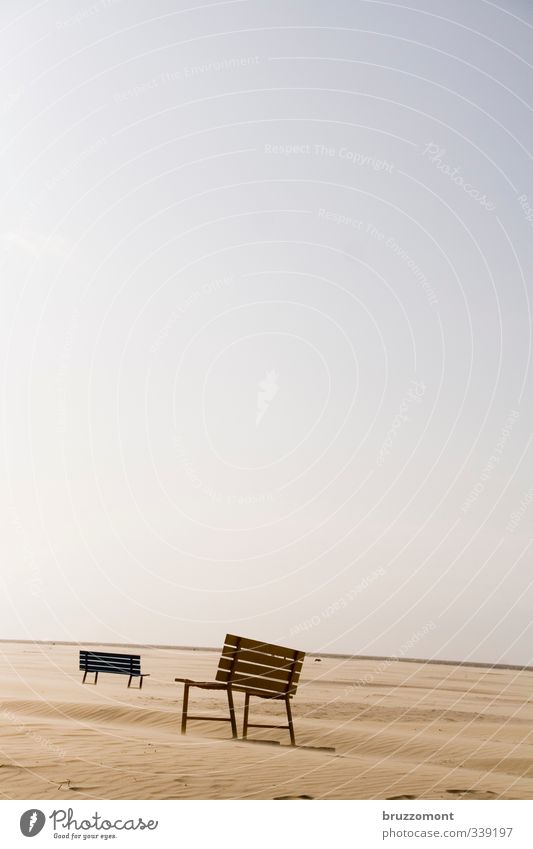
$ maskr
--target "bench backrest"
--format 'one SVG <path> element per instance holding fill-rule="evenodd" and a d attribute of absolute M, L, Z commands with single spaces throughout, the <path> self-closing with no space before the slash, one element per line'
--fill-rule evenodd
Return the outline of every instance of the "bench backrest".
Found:
<path fill-rule="evenodd" d="M 123 654 L 103 652 L 80 650 L 80 670 L 92 672 L 108 672 L 117 674 L 140 675 L 140 655 Z"/>
<path fill-rule="evenodd" d="M 216 676 L 217 681 L 230 683 L 237 689 L 244 689 L 256 694 L 276 698 L 295 695 L 305 655 L 304 652 L 229 634 L 226 637 Z"/>

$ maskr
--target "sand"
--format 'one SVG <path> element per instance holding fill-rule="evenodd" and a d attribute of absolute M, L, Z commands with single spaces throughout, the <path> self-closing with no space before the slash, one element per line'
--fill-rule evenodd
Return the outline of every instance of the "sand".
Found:
<path fill-rule="evenodd" d="M 0 794 L 8 799 L 266 799 L 307 796 L 316 799 L 379 799 L 402 798 L 439 799 L 533 799 L 533 672 L 417 663 L 306 657 L 299 690 L 293 702 L 298 748 L 288 746 L 288 732 L 252 730 L 254 737 L 281 742 L 276 745 L 231 740 L 229 723 L 191 722 L 186 737 L 180 734 L 181 687 L 172 682 L 176 675 L 210 681 L 214 676 L 219 655 L 214 652 L 155 648 L 131 649 L 142 654 L 143 671 L 151 673 L 142 690 L 127 689 L 123 676 L 102 675 L 97 686 L 82 685 L 76 645 L 5 643 L 1 643 L 0 764 Z M 226 707 L 224 694 L 194 689 L 191 702 L 195 712 L 220 714 Z M 283 705 L 252 699 L 252 721 L 283 721 Z M 237 697 L 240 727 L 243 695 Z"/>

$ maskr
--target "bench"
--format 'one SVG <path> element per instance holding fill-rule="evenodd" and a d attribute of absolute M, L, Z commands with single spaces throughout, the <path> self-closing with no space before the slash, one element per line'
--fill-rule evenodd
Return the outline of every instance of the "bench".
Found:
<path fill-rule="evenodd" d="M 305 653 L 285 647 L 228 634 L 225 639 L 215 680 L 210 682 L 192 680 L 184 678 L 175 678 L 176 682 L 184 683 L 181 733 L 185 735 L 188 720 L 207 719 L 230 722 L 233 739 L 238 737 L 233 696 L 234 691 L 245 693 L 243 725 L 243 739 L 247 739 L 248 728 L 274 728 L 289 730 L 291 745 L 295 746 L 295 736 L 290 701 L 295 695 Z M 188 712 L 189 691 L 191 687 L 209 690 L 221 690 L 227 693 L 229 712 L 229 717 L 192 716 Z M 267 725 L 248 722 L 251 697 L 283 701 L 286 707 L 287 725 Z"/>
<path fill-rule="evenodd" d="M 79 661 L 79 667 L 84 673 L 82 683 L 86 682 L 88 672 L 94 673 L 94 680 L 88 683 L 97 684 L 99 672 L 127 675 L 129 676 L 128 685 L 129 689 L 133 678 L 139 678 L 139 685 L 138 689 L 142 689 L 143 681 L 144 677 L 149 677 L 149 675 L 141 673 L 140 662 L 141 660 L 140 655 L 80 650 Z"/>

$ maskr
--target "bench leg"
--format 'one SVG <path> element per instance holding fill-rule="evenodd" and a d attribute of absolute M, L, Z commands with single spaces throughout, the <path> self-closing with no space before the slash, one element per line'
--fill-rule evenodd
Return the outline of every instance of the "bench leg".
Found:
<path fill-rule="evenodd" d="M 82 681 L 82 685 L 83 684 L 87 681 L 86 680 L 88 673 L 89 670 L 85 670 L 84 673 Z M 95 672 L 95 677 L 93 681 L 88 683 L 96 684 L 98 679 L 98 672 Z"/>
<path fill-rule="evenodd" d="M 187 715 L 189 695 L 189 691 L 190 687 L 189 684 L 185 683 L 184 686 L 183 705 L 182 710 L 181 733 L 184 734 L 186 733 L 187 719 Z"/>
<path fill-rule="evenodd" d="M 249 714 L 250 693 L 246 692 L 245 697 L 244 713 L 243 724 L 243 739 L 247 739 L 248 722 Z"/>
<path fill-rule="evenodd" d="M 143 677 L 141 674 L 140 679 L 139 689 L 142 689 L 143 685 L 143 679 L 144 675 Z"/>
<path fill-rule="evenodd" d="M 130 674 L 127 686 L 129 689 L 132 681 L 133 676 L 131 675 Z"/>
<path fill-rule="evenodd" d="M 295 746 L 295 736 L 292 715 L 289 698 L 288 696 L 285 700 L 286 704 L 287 715 L 290 737 L 292 747 Z"/>
<path fill-rule="evenodd" d="M 227 690 L 229 708 L 231 728 L 232 730 L 232 736 L 234 739 L 238 737 L 237 725 L 235 715 L 235 710 L 234 706 L 233 695 L 230 685 Z"/>

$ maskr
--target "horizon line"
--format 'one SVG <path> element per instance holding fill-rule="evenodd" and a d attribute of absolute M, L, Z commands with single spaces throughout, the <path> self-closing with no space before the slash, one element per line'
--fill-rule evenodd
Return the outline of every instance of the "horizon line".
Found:
<path fill-rule="evenodd" d="M 355 660 L 417 663 L 423 665 L 431 664 L 438 665 L 446 665 L 460 667 L 472 667 L 501 670 L 533 671 L 533 666 L 529 666 L 513 664 L 449 660 L 422 658 L 413 658 L 389 656 L 360 655 L 352 654 L 314 652 L 305 652 L 309 657 L 322 658 L 331 658 Z M 47 645 L 78 646 L 82 645 L 95 646 L 128 647 L 142 649 L 154 649 L 188 651 L 213 652 L 217 653 L 221 652 L 221 647 L 174 645 L 167 644 L 123 643 L 100 641 L 33 640 L 24 639 L 0 638 L 0 644 L 11 643 L 30 645 Z"/>

